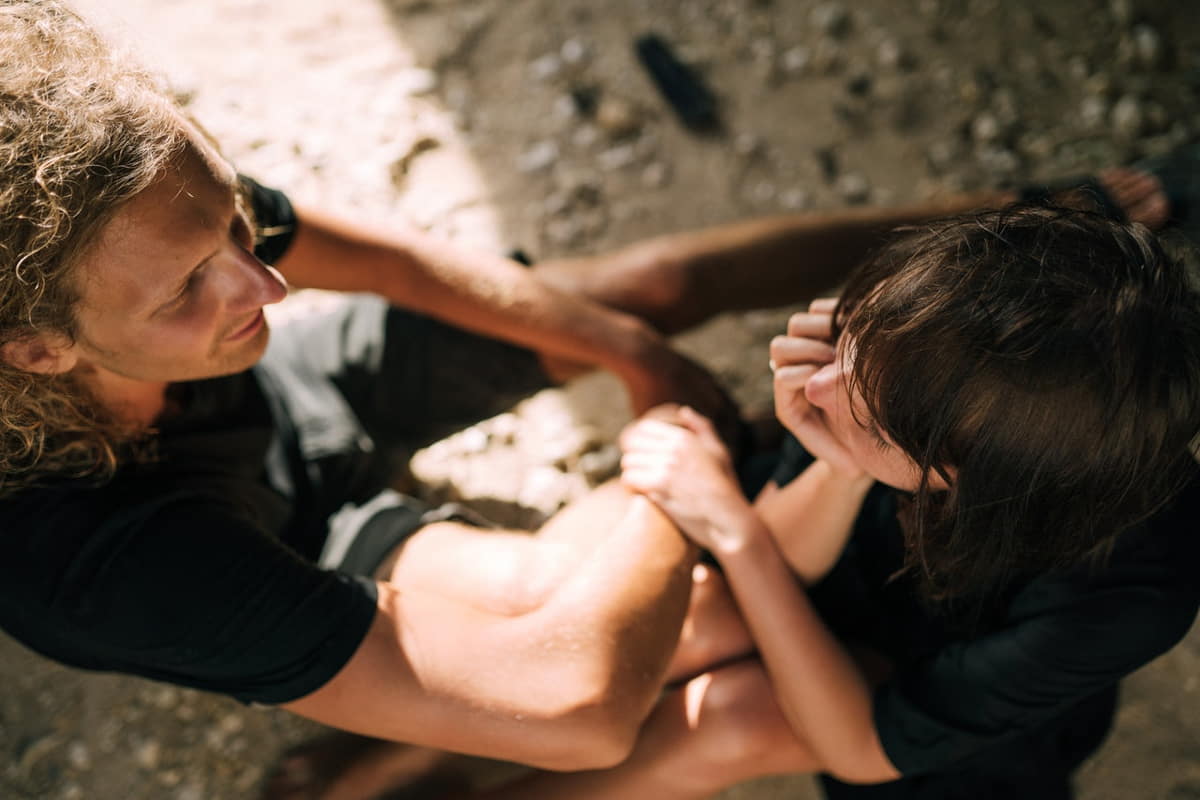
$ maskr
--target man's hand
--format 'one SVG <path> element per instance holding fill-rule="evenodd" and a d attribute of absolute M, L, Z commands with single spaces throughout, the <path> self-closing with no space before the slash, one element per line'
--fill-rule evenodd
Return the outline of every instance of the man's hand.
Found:
<path fill-rule="evenodd" d="M 658 410 L 630 425 L 622 434 L 622 483 L 644 494 L 664 511 L 685 535 L 701 546 L 716 551 L 738 547 L 742 526 L 739 521 L 753 512 L 739 487 L 728 453 L 708 420 L 689 407 L 684 406 L 664 414 Z"/>
<path fill-rule="evenodd" d="M 741 443 L 739 439 L 740 414 L 732 399 L 707 369 L 664 344 L 655 348 L 624 374 L 620 375 L 628 390 L 632 409 L 635 415 L 641 415 L 654 408 L 666 404 L 687 405 L 712 422 L 717 434 L 729 449 L 736 454 Z"/>
<path fill-rule="evenodd" d="M 775 337 L 770 346 L 776 413 L 780 421 L 814 457 L 825 461 L 839 473 L 848 477 L 862 476 L 862 470 L 848 449 L 833 435 L 823 411 L 809 403 L 805 391 L 808 380 L 821 368 L 833 363 L 838 356 L 832 341 L 832 316 L 837 301 L 833 297 L 814 300 L 807 311 L 795 314 L 789 319 L 787 335 Z"/>

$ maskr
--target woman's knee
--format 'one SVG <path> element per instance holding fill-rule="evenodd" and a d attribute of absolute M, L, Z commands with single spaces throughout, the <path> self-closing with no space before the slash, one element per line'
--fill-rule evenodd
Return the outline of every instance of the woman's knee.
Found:
<path fill-rule="evenodd" d="M 693 768 L 702 771 L 715 784 L 726 785 L 728 781 L 739 781 L 766 774 L 809 771 L 813 765 L 780 711 L 770 682 L 760 662 L 747 659 L 695 678 L 684 688 L 685 702 L 693 736 Z"/>

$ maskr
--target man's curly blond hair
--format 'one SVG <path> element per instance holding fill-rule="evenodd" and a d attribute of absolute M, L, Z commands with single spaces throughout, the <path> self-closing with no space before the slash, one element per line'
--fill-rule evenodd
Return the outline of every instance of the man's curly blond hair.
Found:
<path fill-rule="evenodd" d="M 73 342 L 77 333 L 74 314 L 81 284 L 75 269 L 99 232 L 122 205 L 150 185 L 187 140 L 179 110 L 164 87 L 112 49 L 76 14 L 56 0 L 0 1 L 0 347 L 39 335 L 58 334 Z M 69 375 L 48 376 L 24 371 L 0 359 L 0 495 L 60 478 L 90 476 L 102 479 L 114 472 L 120 450 L 131 435 L 106 416 Z"/>

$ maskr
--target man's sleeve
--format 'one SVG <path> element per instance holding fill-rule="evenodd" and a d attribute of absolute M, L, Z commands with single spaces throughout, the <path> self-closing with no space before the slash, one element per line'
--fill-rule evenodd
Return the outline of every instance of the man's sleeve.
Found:
<path fill-rule="evenodd" d="M 1196 613 L 1195 594 L 1143 586 L 1115 586 L 1072 602 L 1065 591 L 1061 605 L 1031 618 L 1021 619 L 993 634 L 947 646 L 928 659 L 902 669 L 877 690 L 874 700 L 874 717 L 883 747 L 892 763 L 905 775 L 933 772 L 980 753 L 1049 720 L 1105 688 L 1172 647 L 1185 635 Z"/>
<path fill-rule="evenodd" d="M 54 637 L 68 643 L 78 665 L 135 674 L 180 685 L 232 695 L 240 700 L 275 704 L 297 699 L 319 688 L 341 669 L 361 643 L 375 615 L 375 585 L 370 581 L 320 569 L 295 555 L 272 537 L 213 503 L 190 499 L 160 505 L 137 524 L 125 521 L 118 532 L 97 531 L 94 539 L 103 552 L 80 553 L 74 574 L 66 576 L 44 623 L 59 627 Z"/>

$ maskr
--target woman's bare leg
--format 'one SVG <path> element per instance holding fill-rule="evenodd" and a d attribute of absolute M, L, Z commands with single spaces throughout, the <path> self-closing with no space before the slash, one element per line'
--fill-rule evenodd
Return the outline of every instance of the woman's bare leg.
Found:
<path fill-rule="evenodd" d="M 538 773 L 490 791 L 469 796 L 478 800 L 610 800 L 614 798 L 654 798 L 658 800 L 700 800 L 728 786 L 760 776 L 814 771 L 818 767 L 807 747 L 797 739 L 776 704 L 773 689 L 759 661 L 743 660 L 693 678 L 685 685 L 666 694 L 645 725 L 634 752 L 625 763 L 608 770 L 564 774 Z"/>

